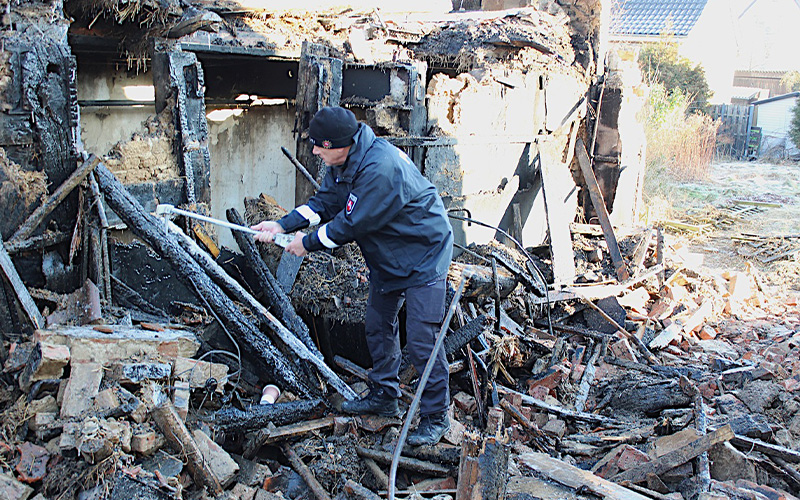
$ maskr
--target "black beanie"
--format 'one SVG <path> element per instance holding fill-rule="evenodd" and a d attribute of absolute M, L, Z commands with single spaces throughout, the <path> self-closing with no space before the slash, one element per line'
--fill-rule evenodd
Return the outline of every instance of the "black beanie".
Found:
<path fill-rule="evenodd" d="M 309 126 L 309 138 L 312 144 L 327 149 L 342 148 L 352 145 L 352 140 L 358 129 L 358 123 L 354 114 L 349 110 L 339 107 L 324 107 L 318 111 L 312 119 Z"/>

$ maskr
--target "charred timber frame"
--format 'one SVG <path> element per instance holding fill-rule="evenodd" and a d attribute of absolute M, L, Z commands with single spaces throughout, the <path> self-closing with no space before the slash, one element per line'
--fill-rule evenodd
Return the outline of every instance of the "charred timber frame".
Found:
<path fill-rule="evenodd" d="M 106 166 L 100 162 L 95 168 L 98 183 L 110 207 L 127 225 L 131 230 L 171 263 L 181 281 L 194 290 L 207 301 L 218 317 L 225 318 L 228 327 L 242 340 L 243 348 L 255 358 L 262 360 L 268 373 L 277 380 L 281 380 L 300 395 L 307 396 L 311 393 L 309 382 L 300 379 L 296 374 L 301 373 L 242 313 L 231 300 L 219 289 L 191 256 L 172 238 L 164 234 L 163 226 L 134 199 Z"/>

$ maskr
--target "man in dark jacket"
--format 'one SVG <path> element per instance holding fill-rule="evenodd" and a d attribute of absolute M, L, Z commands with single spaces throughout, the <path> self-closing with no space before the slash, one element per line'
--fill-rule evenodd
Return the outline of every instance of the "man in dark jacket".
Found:
<path fill-rule="evenodd" d="M 309 138 L 314 146 L 313 153 L 321 158 L 330 169 L 317 193 L 304 205 L 298 207 L 277 222 L 263 221 L 252 228 L 263 232 L 255 237 L 258 241 L 270 242 L 277 233 L 291 232 L 322 223 L 317 229 L 305 235 L 300 232 L 285 250 L 301 257 L 310 251 L 329 249 L 354 241 L 359 245 L 370 272 L 370 289 L 365 321 L 366 338 L 373 362 L 370 392 L 362 399 L 344 402 L 343 411 L 355 414 L 368 413 L 389 416 L 398 416 L 400 345 L 397 314 L 405 301 L 406 307 L 406 327 L 408 354 L 418 373 L 423 372 L 444 318 L 447 273 L 452 255 L 453 236 L 445 209 L 435 187 L 423 177 L 407 155 L 383 139 L 377 138 L 370 127 L 357 121 L 351 111 L 338 107 L 327 107 L 320 110 L 310 122 Z M 448 366 L 443 350 L 440 350 L 421 400 L 419 427 L 407 438 L 410 445 L 436 444 L 450 427 L 447 411 L 449 405 Z"/>

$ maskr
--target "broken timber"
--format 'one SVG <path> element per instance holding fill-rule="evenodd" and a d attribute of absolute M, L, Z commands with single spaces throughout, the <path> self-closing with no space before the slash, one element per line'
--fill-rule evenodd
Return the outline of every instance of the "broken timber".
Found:
<path fill-rule="evenodd" d="M 590 160 L 583 142 L 579 137 L 576 144 L 576 152 L 578 161 L 593 205 L 600 221 L 612 261 L 616 271 L 617 277 L 620 281 L 628 280 L 630 276 L 625 266 L 608 214 L 603 196 L 594 174 Z"/>
<path fill-rule="evenodd" d="M 398 466 L 411 471 L 418 472 L 435 476 L 447 476 L 451 470 L 447 467 L 421 460 L 401 456 L 398 462 Z M 392 464 L 392 455 L 386 452 L 378 451 L 359 446 L 357 446 L 356 451 L 359 456 L 363 458 L 368 458 L 384 464 Z"/>
<path fill-rule="evenodd" d="M 552 414 L 567 418 L 606 426 L 617 427 L 623 427 L 627 425 L 625 422 L 611 418 L 584 412 L 575 412 L 558 407 L 524 394 L 502 386 L 498 385 L 497 388 L 498 393 L 502 395 L 507 394 L 513 394 L 521 397 L 523 403 L 529 404 Z"/>
<path fill-rule="evenodd" d="M 300 379 L 295 373 L 299 372 L 269 340 L 244 316 L 231 299 L 224 295 L 197 263 L 174 239 L 164 234 L 163 228 L 153 215 L 149 214 L 101 162 L 95 168 L 98 183 L 110 207 L 127 225 L 136 234 L 162 256 L 170 262 L 180 280 L 195 291 L 207 301 L 218 317 L 225 318 L 226 326 L 242 340 L 243 348 L 257 359 L 262 360 L 268 372 L 275 380 L 279 380 L 302 396 L 310 395 L 309 383 Z"/>
<path fill-rule="evenodd" d="M 712 446 L 718 443 L 731 440 L 734 436 L 730 425 L 726 425 L 711 433 L 705 435 L 681 448 L 672 451 L 650 462 L 644 463 L 613 476 L 611 480 L 617 482 L 629 481 L 634 484 L 647 479 L 648 474 L 659 475 L 692 459 L 707 451 Z"/>
<path fill-rule="evenodd" d="M 238 300 L 248 306 L 259 319 L 263 323 L 274 331 L 282 342 L 300 359 L 308 362 L 313 365 L 324 379 L 347 400 L 354 400 L 357 396 L 354 391 L 346 384 L 327 366 L 321 356 L 317 356 L 261 304 L 257 301 L 237 282 L 226 273 L 218 264 L 178 227 L 170 222 L 169 227 L 178 238 L 181 245 L 215 281 Z"/>
<path fill-rule="evenodd" d="M 379 500 L 382 498 L 380 496 L 361 485 L 350 479 L 348 479 L 344 486 L 344 490 L 349 496 L 349 498 L 354 498 L 360 500 Z"/>
<path fill-rule="evenodd" d="M 9 241 L 18 242 L 31 236 L 34 231 L 41 223 L 67 196 L 75 187 L 83 181 L 96 166 L 100 163 L 100 159 L 96 155 L 91 155 L 83 164 L 76 169 L 68 179 L 64 181 L 46 201 L 36 209 L 11 237 Z"/>
<path fill-rule="evenodd" d="M 22 307 L 35 329 L 39 329 L 44 327 L 45 323 L 44 319 L 33 300 L 29 292 L 22 281 L 5 247 L 0 238 L 0 267 L 3 273 L 16 294 Z"/>
<path fill-rule="evenodd" d="M 462 445 L 461 459 L 459 465 L 456 500 L 500 500 L 505 498 L 508 472 L 509 447 L 495 436 L 483 437 L 476 433 L 466 433 L 463 438 Z"/>
<path fill-rule="evenodd" d="M 330 496 L 316 479 L 312 472 L 310 470 L 302 461 L 292 447 L 288 444 L 284 444 L 282 447 L 284 454 L 291 464 L 294 469 L 303 479 L 318 500 L 331 500 Z"/>
<path fill-rule="evenodd" d="M 598 496 L 607 500 L 650 500 L 650 498 L 595 475 L 588 471 L 582 470 L 542 453 L 529 453 L 518 456 L 518 461 L 538 473 L 542 474 L 559 483 L 575 489 L 581 488 L 586 489 Z"/>
<path fill-rule="evenodd" d="M 153 418 L 165 437 L 178 455 L 186 458 L 188 468 L 196 484 L 207 487 L 213 495 L 220 495 L 223 490 L 219 480 L 204 459 L 200 450 L 172 404 L 165 395 L 158 391 L 159 400 L 155 405 L 152 411 Z"/>
<path fill-rule="evenodd" d="M 322 355 L 312 340 L 307 326 L 298 315 L 287 296 L 260 256 L 252 236 L 240 231 L 232 231 L 232 234 L 250 266 L 255 273 L 260 287 L 266 295 L 270 306 L 275 308 L 280 319 L 308 348 L 316 356 L 322 360 Z M 247 225 L 236 209 L 231 208 L 226 211 L 227 218 L 230 222 L 240 225 Z"/>

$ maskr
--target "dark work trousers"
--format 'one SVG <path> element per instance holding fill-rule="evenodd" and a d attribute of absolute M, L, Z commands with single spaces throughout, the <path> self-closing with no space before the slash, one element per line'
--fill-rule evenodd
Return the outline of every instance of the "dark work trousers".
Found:
<path fill-rule="evenodd" d="M 380 387 L 396 397 L 400 396 L 398 371 L 401 359 L 398 313 L 405 300 L 406 306 L 406 333 L 408 354 L 418 373 L 422 374 L 429 358 L 444 319 L 446 292 L 446 277 L 430 284 L 382 294 L 371 285 L 365 320 L 366 339 L 373 362 L 373 368 L 369 377 L 375 388 Z M 449 405 L 449 369 L 443 347 L 441 348 L 420 401 L 420 414 L 424 415 L 446 411 Z"/>

